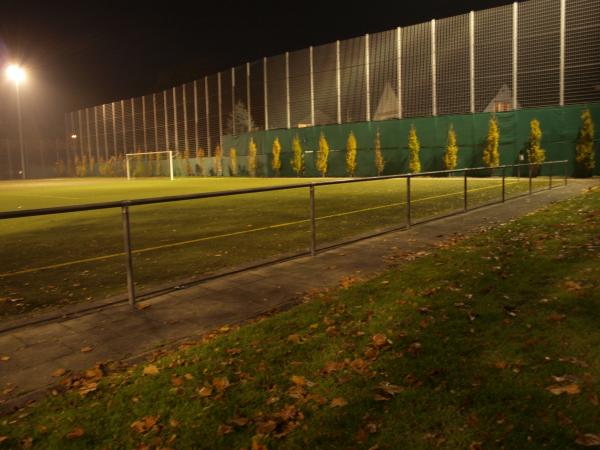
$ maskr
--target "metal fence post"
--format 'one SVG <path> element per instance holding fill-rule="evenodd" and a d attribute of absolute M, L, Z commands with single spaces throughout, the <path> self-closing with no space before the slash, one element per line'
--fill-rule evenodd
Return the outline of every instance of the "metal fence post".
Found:
<path fill-rule="evenodd" d="M 122 205 L 122 218 L 124 237 L 124 247 L 126 260 L 127 278 L 127 283 L 129 304 L 133 307 L 135 307 L 136 300 L 135 295 L 135 290 L 133 266 L 132 258 L 129 211 L 128 205 Z"/>
<path fill-rule="evenodd" d="M 549 185 L 548 189 L 551 190 L 552 188 L 552 176 L 553 168 L 551 164 L 549 166 Z"/>
<path fill-rule="evenodd" d="M 463 192 L 464 200 L 464 211 L 467 211 L 468 207 L 467 187 L 468 183 L 467 176 L 467 170 L 465 170 L 464 173 L 464 179 L 463 188 L 464 194 Z"/>
<path fill-rule="evenodd" d="M 310 252 L 311 256 L 315 256 L 316 252 L 316 223 L 315 200 L 315 193 L 314 184 L 311 184 L 309 188 L 310 198 L 310 209 L 311 231 Z"/>
<path fill-rule="evenodd" d="M 529 195 L 533 194 L 532 193 L 532 166 L 529 162 L 528 166 L 529 178 Z"/>
<path fill-rule="evenodd" d="M 411 177 L 409 174 L 406 179 L 407 181 L 406 186 L 407 210 L 406 214 L 407 228 L 410 228 L 412 223 L 411 212 Z"/>
<path fill-rule="evenodd" d="M 504 204 L 506 195 L 505 193 L 506 191 L 506 186 L 505 169 L 506 169 L 503 165 L 502 170 L 502 201 Z"/>
<path fill-rule="evenodd" d="M 564 162 L 564 183 L 565 187 L 567 185 L 568 173 L 568 162 L 566 159 Z"/>

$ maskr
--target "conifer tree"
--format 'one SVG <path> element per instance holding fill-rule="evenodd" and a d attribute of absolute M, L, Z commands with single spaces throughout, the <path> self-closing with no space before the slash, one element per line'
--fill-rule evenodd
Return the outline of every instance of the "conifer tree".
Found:
<path fill-rule="evenodd" d="M 576 161 L 580 168 L 583 176 L 591 176 L 595 167 L 594 140 L 594 125 L 590 110 L 586 109 L 581 113 L 582 126 L 579 132 L 576 144 Z"/>
<path fill-rule="evenodd" d="M 222 149 L 220 145 L 217 145 L 215 149 L 214 160 L 214 171 L 216 176 L 221 176 L 223 175 L 223 171 L 222 162 L 223 153 Z"/>
<path fill-rule="evenodd" d="M 381 176 L 384 170 L 385 166 L 385 160 L 384 160 L 381 148 L 380 130 L 377 128 L 374 145 L 375 157 L 375 165 L 377 172 L 377 176 Z"/>
<path fill-rule="evenodd" d="M 238 169 L 237 160 L 237 152 L 235 148 L 230 148 L 229 153 L 229 166 L 230 176 L 237 176 Z"/>
<path fill-rule="evenodd" d="M 357 154 L 357 142 L 354 134 L 351 130 L 347 140 L 346 151 L 346 170 L 349 176 L 353 177 L 355 173 L 357 164 L 356 160 Z"/>
<path fill-rule="evenodd" d="M 304 157 L 299 136 L 295 135 L 292 142 L 292 150 L 293 154 L 291 162 L 292 168 L 298 177 L 304 172 Z"/>
<path fill-rule="evenodd" d="M 484 164 L 488 167 L 492 167 L 499 166 L 500 162 L 499 145 L 500 135 L 496 117 L 494 115 L 489 122 L 488 133 L 486 139 L 486 145 L 483 154 L 483 160 Z"/>
<path fill-rule="evenodd" d="M 530 163 L 537 164 L 544 162 L 545 158 L 545 151 L 541 147 L 541 143 L 542 133 L 538 119 L 533 119 L 530 123 L 530 132 L 528 150 L 528 159 Z"/>
<path fill-rule="evenodd" d="M 325 136 L 322 131 L 319 138 L 319 145 L 317 153 L 317 157 L 316 166 L 318 172 L 321 173 L 322 177 L 325 177 L 328 167 L 329 146 Z"/>
<path fill-rule="evenodd" d="M 447 140 L 446 151 L 444 155 L 444 165 L 447 170 L 452 170 L 456 168 L 457 164 L 458 146 L 457 147 L 456 134 L 453 125 L 451 124 L 448 130 Z"/>
<path fill-rule="evenodd" d="M 409 133 L 408 147 L 409 151 L 409 171 L 412 173 L 416 173 L 420 172 L 421 168 L 420 160 L 419 156 L 420 148 L 420 144 L 417 135 L 415 126 L 412 124 Z"/>
<path fill-rule="evenodd" d="M 257 148 L 254 140 L 251 136 L 248 145 L 248 152 L 247 156 L 248 172 L 251 177 L 255 177 L 257 173 Z"/>
<path fill-rule="evenodd" d="M 196 151 L 196 158 L 197 162 L 198 174 L 200 176 L 204 176 L 204 161 L 205 153 L 204 149 L 200 147 Z"/>
<path fill-rule="evenodd" d="M 278 137 L 276 137 L 273 143 L 272 150 L 272 157 L 271 166 L 276 176 L 279 176 L 281 167 L 281 145 Z"/>

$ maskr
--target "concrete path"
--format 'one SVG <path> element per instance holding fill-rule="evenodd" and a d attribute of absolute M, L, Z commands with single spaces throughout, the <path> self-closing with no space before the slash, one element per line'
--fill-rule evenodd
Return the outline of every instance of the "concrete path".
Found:
<path fill-rule="evenodd" d="M 44 394 L 47 389 L 58 381 L 51 373 L 60 368 L 81 372 L 99 362 L 117 361 L 145 354 L 163 345 L 195 337 L 226 324 L 238 323 L 279 307 L 299 302 L 307 290 L 338 286 L 343 277 L 354 276 L 368 277 L 397 262 L 402 262 L 407 253 L 431 249 L 436 244 L 459 234 L 473 233 L 482 226 L 488 226 L 519 217 L 551 203 L 572 197 L 590 186 L 599 184 L 599 180 L 571 180 L 568 186 L 472 211 L 467 213 L 423 224 L 404 231 L 395 232 L 322 252 L 314 257 L 304 257 L 204 282 L 195 286 L 156 297 L 143 303 L 149 308 L 134 311 L 126 304 L 109 306 L 74 317 L 23 327 L 0 333 L 0 410 L 7 410 Z"/>

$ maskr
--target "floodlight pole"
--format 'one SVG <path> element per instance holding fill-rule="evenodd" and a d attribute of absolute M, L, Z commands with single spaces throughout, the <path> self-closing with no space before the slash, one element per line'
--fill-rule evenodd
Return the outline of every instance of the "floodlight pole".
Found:
<path fill-rule="evenodd" d="M 26 179 L 26 173 L 24 152 L 24 148 L 22 126 L 22 117 L 20 95 L 20 90 L 19 83 L 17 80 L 15 83 L 16 91 L 17 109 L 18 123 L 19 143 L 20 147 L 21 167 L 21 171 L 22 179 Z"/>

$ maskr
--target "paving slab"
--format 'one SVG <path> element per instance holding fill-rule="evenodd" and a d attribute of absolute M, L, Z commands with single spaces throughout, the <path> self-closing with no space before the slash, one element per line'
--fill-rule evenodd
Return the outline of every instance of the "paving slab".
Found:
<path fill-rule="evenodd" d="M 0 396 L 0 410 L 7 410 L 44 394 L 58 380 L 50 375 L 58 368 L 81 371 L 99 362 L 111 360 L 115 361 L 146 354 L 164 344 L 172 344 L 190 337 L 194 337 L 223 325 L 242 322 L 274 308 L 297 303 L 308 290 L 336 287 L 345 276 L 367 277 L 389 268 L 389 260 L 400 254 L 432 249 L 440 242 L 453 236 L 472 233 L 483 227 L 505 222 L 522 216 L 554 202 L 573 197 L 585 189 L 600 183 L 598 179 L 570 181 L 568 186 L 490 206 L 394 232 L 321 251 L 314 257 L 305 256 L 217 278 L 159 295 L 142 303 L 147 308 L 136 311 L 126 304 L 102 305 L 85 312 L 36 324 L 19 323 L 16 327 L 0 332 L 0 356 L 9 356 L 8 360 L 0 361 L 0 385 L 5 393 Z M 92 349 L 87 352 L 80 351 L 86 345 Z"/>

